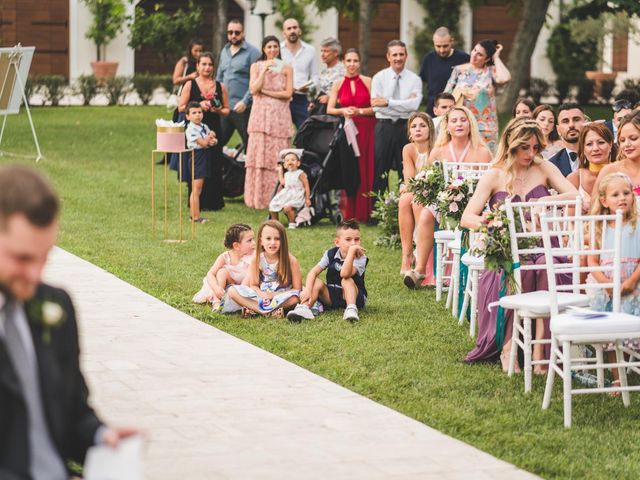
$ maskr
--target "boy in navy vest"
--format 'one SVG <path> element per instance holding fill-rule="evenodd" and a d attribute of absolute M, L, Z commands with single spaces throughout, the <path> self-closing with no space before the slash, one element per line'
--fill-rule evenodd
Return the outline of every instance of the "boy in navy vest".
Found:
<path fill-rule="evenodd" d="M 310 308 L 319 299 L 326 309 L 345 308 L 343 319 L 353 322 L 359 320 L 358 309 L 363 308 L 366 302 L 367 294 L 365 283 L 365 271 L 369 260 L 365 255 L 365 250 L 361 245 L 361 235 L 358 222 L 354 220 L 345 220 L 337 226 L 335 246 L 325 252 L 319 263 L 308 273 L 305 287 L 301 295 L 301 302 L 296 308 L 288 313 L 287 318 L 291 321 L 298 322 L 315 318 Z M 326 284 L 318 276 L 326 269 Z"/>

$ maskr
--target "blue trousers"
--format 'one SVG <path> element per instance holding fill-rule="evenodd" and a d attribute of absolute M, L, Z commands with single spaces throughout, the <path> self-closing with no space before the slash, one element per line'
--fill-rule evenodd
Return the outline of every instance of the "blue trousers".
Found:
<path fill-rule="evenodd" d="M 308 102 L 306 94 L 302 94 L 294 93 L 292 101 L 290 103 L 290 109 L 292 117 L 293 122 L 298 130 L 302 124 L 308 117 Z"/>

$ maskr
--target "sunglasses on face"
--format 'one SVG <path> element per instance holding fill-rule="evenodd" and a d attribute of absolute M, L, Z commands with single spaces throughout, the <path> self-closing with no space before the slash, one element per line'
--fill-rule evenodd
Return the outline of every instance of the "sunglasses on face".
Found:
<path fill-rule="evenodd" d="M 632 109 L 633 106 L 632 103 L 627 100 L 618 100 L 620 101 L 616 101 L 613 105 L 612 108 L 614 112 L 618 112 L 623 109 Z"/>
<path fill-rule="evenodd" d="M 227 33 L 228 35 L 232 35 L 239 36 L 242 34 L 242 31 L 232 30 L 228 30 Z"/>

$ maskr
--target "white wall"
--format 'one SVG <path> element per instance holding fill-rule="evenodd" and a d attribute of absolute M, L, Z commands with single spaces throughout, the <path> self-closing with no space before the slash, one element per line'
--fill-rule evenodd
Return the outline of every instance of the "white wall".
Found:
<path fill-rule="evenodd" d="M 626 77 L 636 78 L 640 77 L 640 35 L 630 35 L 629 38 L 627 62 L 627 72 Z M 634 24 L 635 29 L 640 29 L 640 19 L 635 19 Z"/>
<path fill-rule="evenodd" d="M 421 64 L 422 58 L 417 58 L 414 52 L 414 40 L 416 32 L 423 28 L 423 20 L 426 14 L 424 8 L 415 0 L 401 0 L 400 23 L 400 39 L 407 44 L 409 55 L 407 63 L 407 68 L 417 73 Z"/>
<path fill-rule="evenodd" d="M 70 13 L 69 26 L 69 73 L 72 80 L 83 74 L 92 74 L 91 62 L 96 60 L 96 48 L 92 41 L 84 37 L 92 19 L 91 15 L 86 6 L 81 0 L 69 0 Z M 122 32 L 106 46 L 106 60 L 119 62 L 117 75 L 134 75 L 134 51 L 127 46 L 129 31 L 126 25 Z M 127 14 L 132 16 L 135 6 L 127 1 Z"/>

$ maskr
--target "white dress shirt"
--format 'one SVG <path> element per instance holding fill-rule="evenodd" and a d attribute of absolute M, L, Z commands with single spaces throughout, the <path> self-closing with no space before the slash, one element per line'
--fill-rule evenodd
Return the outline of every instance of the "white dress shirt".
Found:
<path fill-rule="evenodd" d="M 571 167 L 572 172 L 575 172 L 579 167 L 579 160 L 576 152 L 565 147 L 567 154 L 569 158 L 569 162 Z M 572 152 L 575 156 L 577 160 L 572 160 L 571 156 Z"/>
<path fill-rule="evenodd" d="M 379 119 L 388 119 L 392 120 L 407 119 L 413 112 L 418 111 L 422 98 L 422 82 L 419 76 L 405 68 L 400 74 L 399 87 L 399 99 L 392 99 L 397 75 L 390 67 L 375 74 L 372 80 L 371 94 L 371 98 L 382 97 L 388 100 L 388 106 L 384 107 L 374 107 L 375 116 Z"/>
<path fill-rule="evenodd" d="M 283 61 L 292 66 L 293 72 L 293 86 L 295 90 L 305 85 L 310 80 L 317 76 L 318 72 L 318 64 L 317 62 L 315 48 L 307 43 L 301 40 L 302 47 L 294 54 L 287 47 L 285 42 L 281 42 L 281 56 Z"/>

